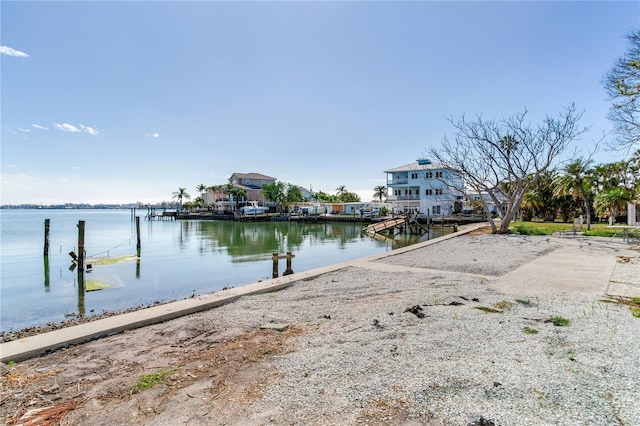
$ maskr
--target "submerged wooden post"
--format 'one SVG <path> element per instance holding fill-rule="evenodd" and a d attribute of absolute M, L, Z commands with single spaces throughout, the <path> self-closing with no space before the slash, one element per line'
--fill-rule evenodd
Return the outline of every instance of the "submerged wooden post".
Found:
<path fill-rule="evenodd" d="M 49 261 L 48 256 L 44 255 L 44 284 L 47 291 L 49 291 L 50 281 L 50 272 Z"/>
<path fill-rule="evenodd" d="M 78 223 L 78 266 L 80 271 L 84 270 L 85 249 L 84 245 L 85 221 L 81 220 Z"/>
<path fill-rule="evenodd" d="M 276 278 L 279 276 L 278 267 L 278 260 L 279 258 L 278 253 L 273 253 L 272 256 L 273 265 L 273 269 L 272 278 Z"/>
<path fill-rule="evenodd" d="M 286 259 L 287 263 L 287 266 L 283 276 L 293 274 L 294 272 L 292 269 L 292 260 L 295 256 L 291 252 L 287 252 L 286 255 L 278 255 L 278 253 L 272 253 L 273 268 L 273 272 L 272 277 L 276 279 L 279 275 L 278 270 L 278 259 Z"/>
<path fill-rule="evenodd" d="M 45 219 L 44 226 L 44 256 L 48 258 L 49 248 L 49 241 L 50 223 L 50 219 Z"/>
<path fill-rule="evenodd" d="M 136 234 L 137 242 L 136 246 L 137 252 L 137 257 L 140 258 L 141 254 L 141 247 L 140 228 L 140 217 L 136 215 L 135 219 L 136 227 Z"/>
<path fill-rule="evenodd" d="M 286 259 L 286 269 L 284 273 L 283 272 L 283 276 L 293 274 L 294 272 L 292 269 L 292 258 L 294 257 L 292 254 L 292 252 L 287 252 Z"/>
<path fill-rule="evenodd" d="M 85 312 L 85 287 L 84 272 L 82 268 L 78 268 L 77 275 L 78 286 L 77 290 L 78 298 L 78 304 L 77 304 L 79 316 L 84 316 Z"/>

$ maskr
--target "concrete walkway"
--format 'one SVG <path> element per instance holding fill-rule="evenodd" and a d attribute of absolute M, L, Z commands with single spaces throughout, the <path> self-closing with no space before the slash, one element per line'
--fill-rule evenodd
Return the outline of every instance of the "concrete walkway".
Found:
<path fill-rule="evenodd" d="M 638 260 L 639 252 L 630 250 L 629 244 L 604 238 L 582 237 L 552 238 L 559 243 L 559 249 L 535 259 L 500 277 L 487 277 L 491 287 L 506 294 L 550 294 L 568 295 L 574 292 L 591 293 L 595 295 L 617 295 L 629 297 L 640 297 L 640 264 Z M 384 264 L 374 261 L 389 256 L 395 256 L 471 232 L 485 224 L 475 224 L 462 227 L 457 233 L 408 247 L 359 259 L 222 291 L 194 298 L 187 299 L 98 320 L 13 341 L 0 344 L 0 362 L 24 360 L 46 352 L 139 327 L 150 325 L 219 306 L 231 302 L 244 295 L 275 291 L 285 288 L 295 282 L 353 266 L 369 269 L 373 272 L 381 270 L 408 270 L 433 271 L 428 269 Z M 622 259 L 627 257 L 633 259 L 626 264 Z"/>

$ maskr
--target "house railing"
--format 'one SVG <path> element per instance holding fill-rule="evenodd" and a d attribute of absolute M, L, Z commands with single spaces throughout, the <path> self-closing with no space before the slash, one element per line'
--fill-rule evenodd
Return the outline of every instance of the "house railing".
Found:
<path fill-rule="evenodd" d="M 388 201 L 403 201 L 420 200 L 420 196 L 418 195 L 394 195 L 388 197 Z"/>

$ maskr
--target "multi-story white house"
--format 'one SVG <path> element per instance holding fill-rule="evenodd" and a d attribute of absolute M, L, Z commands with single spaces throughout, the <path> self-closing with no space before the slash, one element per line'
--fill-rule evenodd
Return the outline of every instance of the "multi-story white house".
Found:
<path fill-rule="evenodd" d="M 453 213 L 462 206 L 464 195 L 463 183 L 461 177 L 443 166 L 428 159 L 418 159 L 416 162 L 387 170 L 387 204 L 397 212 L 408 212 L 431 215 L 448 215 Z"/>

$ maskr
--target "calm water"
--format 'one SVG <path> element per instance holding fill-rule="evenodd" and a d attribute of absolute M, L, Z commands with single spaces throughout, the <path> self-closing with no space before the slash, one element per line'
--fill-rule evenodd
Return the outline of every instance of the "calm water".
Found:
<path fill-rule="evenodd" d="M 94 281 L 109 284 L 112 288 L 96 291 L 84 292 L 78 284 L 78 270 L 71 270 L 70 250 L 77 252 L 77 225 L 79 220 L 85 220 L 85 250 L 90 264 L 93 258 L 136 255 L 135 225 L 129 210 L 0 210 L 0 330 L 4 331 L 65 320 L 69 314 L 83 313 L 88 315 L 185 298 L 270 278 L 272 273 L 271 253 L 294 252 L 293 271 L 298 272 L 394 249 L 428 239 L 434 236 L 397 236 L 393 239 L 375 239 L 361 234 L 363 224 L 355 223 L 236 222 L 230 221 L 144 221 L 144 211 L 139 211 L 141 228 L 141 260 L 138 265 L 135 260 L 113 265 L 96 265 L 84 275 L 85 282 Z M 48 272 L 43 257 L 45 217 L 50 219 L 50 243 Z M 285 270 L 285 260 L 280 260 L 280 274 Z"/>

